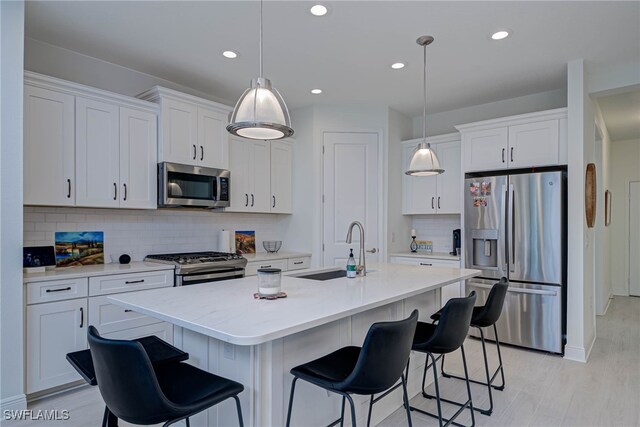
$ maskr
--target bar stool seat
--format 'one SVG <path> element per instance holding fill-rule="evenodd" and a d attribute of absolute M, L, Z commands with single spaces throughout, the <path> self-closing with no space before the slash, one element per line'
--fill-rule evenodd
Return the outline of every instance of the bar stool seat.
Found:
<path fill-rule="evenodd" d="M 291 374 L 299 378 L 323 388 L 333 390 L 338 389 L 343 382 L 353 371 L 357 363 L 362 348 L 355 346 L 348 346 L 340 349 L 312 361 L 296 367 L 291 370 Z"/>

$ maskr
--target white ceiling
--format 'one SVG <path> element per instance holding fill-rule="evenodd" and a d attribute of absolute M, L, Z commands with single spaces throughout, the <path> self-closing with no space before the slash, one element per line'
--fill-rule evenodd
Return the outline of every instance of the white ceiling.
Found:
<path fill-rule="evenodd" d="M 436 40 L 428 49 L 428 112 L 433 113 L 566 87 L 566 63 L 583 57 L 589 66 L 640 61 L 640 2 L 548 2 L 526 1 L 497 2 L 417 1 L 322 1 L 331 12 L 322 19 L 311 15 L 308 8 L 318 2 L 297 1 L 266 1 L 264 5 L 264 73 L 280 91 L 291 108 L 314 104 L 362 103 L 388 105 L 410 116 L 420 115 L 422 111 L 422 49 L 414 42 L 419 35 L 432 34 Z M 208 93 L 232 105 L 257 73 L 259 4 L 255 1 L 163 2 L 114 2 L 92 1 L 77 2 L 31 1 L 26 3 L 26 36 L 169 80 Z M 505 27 L 514 31 L 511 37 L 497 42 L 489 40 L 490 33 Z M 220 56 L 224 49 L 238 50 L 240 57 L 232 61 Z M 390 69 L 389 64 L 404 61 L 408 67 L 398 71 Z M 321 88 L 325 92 L 320 96 L 309 94 L 311 88 Z"/>
<path fill-rule="evenodd" d="M 640 139 L 640 88 L 634 90 L 616 94 L 600 97 L 597 99 L 610 139 L 614 141 L 618 141 L 634 139 Z"/>

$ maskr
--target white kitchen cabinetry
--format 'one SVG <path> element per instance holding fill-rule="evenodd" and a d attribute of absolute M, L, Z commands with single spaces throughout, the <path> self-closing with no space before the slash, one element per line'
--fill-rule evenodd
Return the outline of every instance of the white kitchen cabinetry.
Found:
<path fill-rule="evenodd" d="M 460 268 L 460 260 L 453 260 L 433 258 L 425 256 L 423 258 L 415 256 L 390 256 L 390 262 L 392 263 L 412 265 L 428 267 L 447 267 Z M 464 282 L 456 282 L 440 288 L 441 304 L 443 307 L 449 299 L 463 296 L 464 292 Z"/>
<path fill-rule="evenodd" d="M 284 272 L 289 271 L 305 269 L 309 268 L 311 257 L 304 254 L 285 253 L 279 254 L 256 254 L 244 255 L 249 260 L 245 268 L 245 276 L 252 276 L 257 274 L 257 270 L 261 268 L 279 268 Z"/>
<path fill-rule="evenodd" d="M 86 328 L 87 324 L 87 298 L 82 298 L 27 306 L 26 314 L 26 327 L 27 331 L 26 352 L 26 392 L 29 394 L 60 385 L 73 382 L 82 379 L 66 359 L 67 353 L 87 348 Z"/>
<path fill-rule="evenodd" d="M 547 166 L 566 164 L 567 160 L 567 137 L 566 128 L 567 112 L 565 108 L 521 115 L 456 126 L 462 136 L 464 172 Z"/>
<path fill-rule="evenodd" d="M 173 286 L 173 269 L 143 271 L 143 272 L 80 277 L 60 278 L 26 283 L 26 377 L 27 393 L 30 394 L 69 384 L 82 379 L 66 359 L 66 353 L 87 349 L 86 325 L 94 325 L 105 337 L 121 339 L 132 339 L 150 335 L 156 335 L 169 343 L 173 343 L 173 326 L 168 323 L 124 309 L 110 303 L 107 295 L 148 289 Z"/>
<path fill-rule="evenodd" d="M 73 206 L 75 202 L 75 171 L 74 167 L 75 121 L 75 96 L 43 88 L 25 85 L 24 90 L 24 204 L 33 205 L 46 205 Z"/>
<path fill-rule="evenodd" d="M 403 214 L 460 214 L 460 193 L 462 188 L 461 157 L 460 139 L 457 133 L 433 137 L 427 138 L 440 161 L 441 166 L 445 172 L 439 175 L 422 177 L 412 176 L 404 174 L 408 167 L 412 155 L 421 139 L 402 141 L 403 157 Z"/>
<path fill-rule="evenodd" d="M 231 206 L 225 211 L 234 212 L 283 213 L 292 213 L 292 193 L 293 143 L 285 141 L 261 141 L 231 137 L 229 151 L 229 162 L 231 174 Z"/>
<path fill-rule="evenodd" d="M 25 172 L 24 203 L 28 205 L 81 206 L 87 207 L 153 209 L 157 207 L 157 105 L 30 72 L 25 72 L 25 154 L 24 158 Z"/>
<path fill-rule="evenodd" d="M 171 162 L 196 166 L 225 169 L 229 168 L 229 143 L 226 128 L 231 107 L 162 87 L 157 86 L 137 96 L 142 99 L 160 104 L 160 131 L 158 147 L 158 162 Z"/>

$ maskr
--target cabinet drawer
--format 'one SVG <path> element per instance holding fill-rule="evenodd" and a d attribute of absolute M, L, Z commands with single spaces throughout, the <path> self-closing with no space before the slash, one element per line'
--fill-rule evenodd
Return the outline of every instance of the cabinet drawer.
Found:
<path fill-rule="evenodd" d="M 89 278 L 89 295 L 93 296 L 157 288 L 173 286 L 174 280 L 174 270 L 163 270 L 150 272 L 124 274 L 93 277 Z"/>
<path fill-rule="evenodd" d="M 159 320 L 124 308 L 111 303 L 107 296 L 89 297 L 89 324 L 96 327 L 101 334 L 147 325 L 160 322 Z"/>
<path fill-rule="evenodd" d="M 257 270 L 261 268 L 280 268 L 283 272 L 288 270 L 288 264 L 287 259 L 279 259 L 275 260 L 256 261 L 247 263 L 245 270 L 245 276 L 250 276 L 257 275 Z"/>
<path fill-rule="evenodd" d="M 154 335 L 168 343 L 173 345 L 173 325 L 166 322 L 161 322 L 152 324 L 128 329 L 101 334 L 104 338 L 115 339 L 130 340 L 144 337 Z"/>
<path fill-rule="evenodd" d="M 31 283 L 27 283 L 27 291 L 26 300 L 28 305 L 33 304 L 86 297 L 88 293 L 88 282 L 87 278 L 76 278 L 78 279 L 59 280 Z"/>
<path fill-rule="evenodd" d="M 440 267 L 447 267 L 460 268 L 460 261 L 454 260 L 448 260 L 428 258 L 400 257 L 391 257 L 389 262 L 398 264 L 417 265 L 429 266 Z"/>
<path fill-rule="evenodd" d="M 310 264 L 310 258 L 308 257 L 301 257 L 297 258 L 292 258 L 288 259 L 287 266 L 287 270 L 289 271 L 293 270 L 297 270 L 309 268 Z"/>

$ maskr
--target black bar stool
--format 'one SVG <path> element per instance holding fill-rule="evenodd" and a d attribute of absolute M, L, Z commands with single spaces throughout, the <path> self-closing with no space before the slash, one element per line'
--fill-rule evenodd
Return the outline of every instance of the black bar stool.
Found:
<path fill-rule="evenodd" d="M 403 391 L 403 399 L 408 419 L 408 426 L 412 425 L 405 379 L 403 371 L 408 361 L 419 312 L 415 309 L 407 319 L 389 322 L 377 322 L 370 327 L 362 347 L 351 346 L 342 348 L 318 359 L 293 368 L 291 372 L 293 378 L 287 416 L 286 427 L 290 426 L 296 380 L 302 379 L 329 391 L 342 395 L 342 404 L 341 417 L 328 426 L 344 423 L 345 400 L 349 401 L 351 412 L 352 427 L 356 426 L 355 406 L 350 394 L 371 395 L 367 425 L 370 425 L 372 405 L 390 393 L 390 389 L 400 378 Z M 374 394 L 385 393 L 374 399 Z"/>
<path fill-rule="evenodd" d="M 410 409 L 438 419 L 440 427 L 447 426 L 451 424 L 462 426 L 453 421 L 468 407 L 471 414 L 471 426 L 475 426 L 475 420 L 464 347 L 463 343 L 468 333 L 476 296 L 474 290 L 467 297 L 450 299 L 441 310 L 440 321 L 436 324 L 418 322 L 413 343 L 412 350 L 424 353 L 427 355 L 422 382 L 422 394 L 424 398 L 436 398 L 438 414 L 434 414 L 411 406 Z M 468 400 L 463 403 L 455 402 L 441 397 L 439 387 L 436 362 L 446 354 L 459 349 L 461 350 L 467 388 Z M 457 404 L 461 407 L 450 419 L 443 418 L 441 402 Z M 435 396 L 428 394 L 425 390 L 425 386 L 427 370 L 433 368 Z M 407 364 L 407 375 L 410 366 Z M 434 354 L 438 354 L 437 358 Z"/>
<path fill-rule="evenodd" d="M 165 427 L 184 419 L 189 427 L 189 417 L 194 415 L 229 398 L 234 398 L 240 426 L 243 426 L 241 407 L 238 395 L 244 388 L 242 384 L 209 373 L 182 362 L 153 366 L 141 343 L 134 341 L 105 339 L 101 337 L 95 327 L 88 326 L 88 340 L 99 390 L 109 411 L 116 417 L 132 424 L 147 425 L 163 422 Z M 108 421 L 105 412 L 104 427 Z"/>
<path fill-rule="evenodd" d="M 474 307 L 470 326 L 478 329 L 482 345 L 484 360 L 486 378 L 486 382 L 470 379 L 469 382 L 487 386 L 490 404 L 488 409 L 484 409 L 476 407 L 473 408 L 485 415 L 491 415 L 493 408 L 492 388 L 502 391 L 505 386 L 505 380 L 498 335 L 496 324 L 502 312 L 504 302 L 509 284 L 507 278 L 503 277 L 499 282 L 495 283 L 492 287 L 485 303 L 483 306 Z M 499 365 L 491 376 L 490 374 L 483 328 L 493 326 L 498 357 Z M 441 372 L 444 377 L 448 378 L 465 379 L 460 376 L 449 374 L 444 371 L 444 355 L 441 362 Z M 502 384 L 498 386 L 492 384 L 500 372 Z M 440 311 L 430 317 L 435 321 L 439 320 L 440 316 Z"/>

